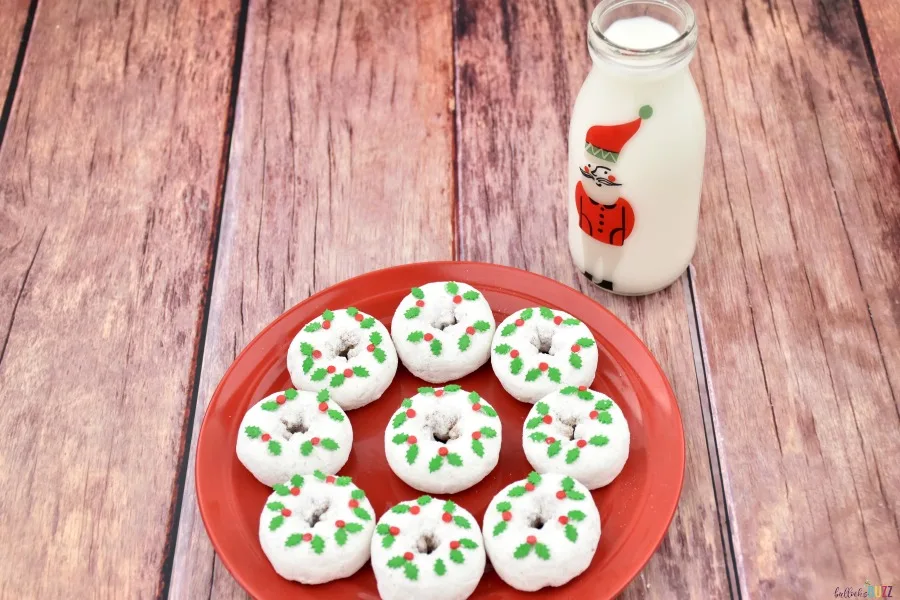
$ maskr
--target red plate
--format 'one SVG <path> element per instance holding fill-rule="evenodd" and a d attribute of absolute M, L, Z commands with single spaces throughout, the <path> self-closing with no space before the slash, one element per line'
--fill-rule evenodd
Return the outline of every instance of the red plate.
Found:
<path fill-rule="evenodd" d="M 319 586 L 305 586 L 279 578 L 268 562 L 258 542 L 258 521 L 269 490 L 242 467 L 234 451 L 240 422 L 247 408 L 266 395 L 291 385 L 285 362 L 288 345 L 300 327 L 327 309 L 354 306 L 389 324 L 395 309 L 411 288 L 431 281 L 457 280 L 481 290 L 493 308 L 497 323 L 513 312 L 526 307 L 543 305 L 567 311 L 587 323 L 597 340 L 601 356 L 593 388 L 609 394 L 623 410 L 631 430 L 631 453 L 622 474 L 610 485 L 593 493 L 602 520 L 602 536 L 590 569 L 558 591 L 568 597 L 610 598 L 619 593 L 647 562 L 663 538 L 676 508 L 684 475 L 684 439 L 679 408 L 665 376 L 647 348 L 621 321 L 593 300 L 553 280 L 513 268 L 480 263 L 440 262 L 401 266 L 369 273 L 328 288 L 293 307 L 267 327 L 246 347 L 226 373 L 211 400 L 199 435 L 196 476 L 199 507 L 212 544 L 235 579 L 255 598 L 377 597 L 375 577 L 369 564 L 352 577 Z M 349 475 L 366 492 L 379 516 L 398 501 L 413 499 L 421 494 L 398 479 L 387 465 L 383 445 L 384 429 L 402 399 L 413 395 L 422 383 L 401 366 L 392 384 L 380 400 L 350 413 L 355 439 L 350 459 L 340 474 Z M 497 409 L 504 425 L 499 465 L 478 485 L 451 497 L 481 521 L 490 499 L 510 482 L 524 477 L 531 470 L 522 450 L 521 431 L 530 405 L 518 402 L 504 391 L 488 365 L 457 382 L 465 388 L 478 391 Z M 506 585 L 489 566 L 473 598 L 543 597 L 558 593 L 555 587 L 527 595 Z"/>

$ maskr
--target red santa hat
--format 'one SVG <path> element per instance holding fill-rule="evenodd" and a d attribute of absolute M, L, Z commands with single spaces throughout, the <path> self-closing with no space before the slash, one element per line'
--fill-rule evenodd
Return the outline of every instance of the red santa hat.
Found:
<path fill-rule="evenodd" d="M 639 118 L 632 121 L 616 125 L 599 125 L 590 127 L 586 135 L 585 149 L 586 153 L 595 158 L 615 164 L 623 147 L 639 129 L 642 121 L 651 117 L 653 112 L 648 104 L 639 109 Z"/>

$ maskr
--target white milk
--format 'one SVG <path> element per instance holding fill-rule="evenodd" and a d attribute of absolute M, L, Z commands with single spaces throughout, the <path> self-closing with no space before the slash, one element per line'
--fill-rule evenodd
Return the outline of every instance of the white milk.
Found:
<path fill-rule="evenodd" d="M 633 0 L 605 0 L 596 8 L 588 26 L 588 43 L 594 65 L 577 96 L 570 125 L 568 205 L 570 250 L 577 267 L 603 288 L 622 294 L 646 294 L 662 289 L 676 280 L 689 264 L 696 244 L 705 141 L 705 121 L 700 98 L 688 68 L 697 39 L 692 10 L 681 0 L 645 0 L 637 4 L 654 9 L 680 28 L 647 15 L 625 18 L 627 9 L 635 9 Z"/>

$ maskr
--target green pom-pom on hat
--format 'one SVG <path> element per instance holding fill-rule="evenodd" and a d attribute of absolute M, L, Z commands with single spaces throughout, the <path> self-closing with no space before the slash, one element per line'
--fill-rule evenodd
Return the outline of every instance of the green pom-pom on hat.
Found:
<path fill-rule="evenodd" d="M 639 117 L 645 120 L 650 118 L 653 113 L 653 108 L 649 105 L 643 105 L 639 110 Z"/>

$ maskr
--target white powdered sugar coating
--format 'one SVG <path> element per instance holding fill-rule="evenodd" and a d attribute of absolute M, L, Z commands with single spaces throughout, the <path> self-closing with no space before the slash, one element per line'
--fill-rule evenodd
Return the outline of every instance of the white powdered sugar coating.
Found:
<path fill-rule="evenodd" d="M 374 317 L 352 307 L 342 310 L 326 310 L 323 314 L 304 326 L 291 342 L 287 356 L 287 365 L 293 384 L 299 389 L 316 391 L 328 388 L 333 398 L 343 409 L 348 410 L 359 408 L 379 398 L 394 379 L 398 363 L 397 354 L 386 328 Z"/>
<path fill-rule="evenodd" d="M 399 478 L 412 487 L 425 492 L 445 494 L 460 492 L 481 481 L 498 464 L 502 433 L 501 421 L 492 406 L 476 393 L 463 390 L 457 385 L 449 385 L 442 388 L 422 387 L 416 395 L 403 401 L 388 423 L 385 433 L 385 451 L 389 466 Z"/>
<path fill-rule="evenodd" d="M 388 510 L 380 519 L 371 543 L 371 559 L 380 597 L 384 600 L 426 599 L 431 600 L 463 600 L 473 593 L 483 574 L 486 562 L 484 544 L 478 524 L 473 515 L 453 502 L 422 496 L 416 500 L 401 503 Z"/>
<path fill-rule="evenodd" d="M 275 491 L 269 496 L 260 516 L 259 536 L 262 549 L 277 573 L 287 579 L 307 584 L 319 584 L 350 576 L 360 569 L 369 558 L 372 537 L 375 527 L 375 513 L 364 492 L 354 485 L 349 477 L 336 477 L 317 472 L 309 475 L 296 475 L 275 486 Z"/>
<path fill-rule="evenodd" d="M 394 342 L 401 361 L 412 374 L 430 383 L 441 383 L 462 377 L 476 370 L 488 360 L 495 323 L 492 311 L 482 293 L 467 284 L 459 282 L 432 282 L 413 289 L 400 303 L 392 319 L 391 330 Z"/>
<path fill-rule="evenodd" d="M 502 579 L 514 588 L 524 591 L 535 591 L 548 586 L 561 586 L 580 574 L 590 565 L 599 543 L 601 528 L 599 512 L 587 488 L 572 478 L 559 474 L 548 473 L 542 475 L 532 472 L 527 479 L 513 483 L 502 490 L 492 499 L 484 517 L 483 530 L 486 551 L 494 568 Z"/>
<path fill-rule="evenodd" d="M 551 472 L 570 475 L 590 489 L 595 489 L 609 484 L 622 470 L 629 455 L 630 431 L 624 415 L 616 403 L 604 394 L 581 387 L 570 386 L 546 396 L 536 403 L 527 416 L 523 430 L 523 445 L 526 457 L 534 469 L 541 473 Z"/>
<path fill-rule="evenodd" d="M 239 428 L 236 449 L 239 460 L 259 481 L 268 486 L 285 481 L 290 475 L 311 473 L 317 469 L 327 473 L 335 473 L 347 462 L 353 441 L 353 431 L 346 413 L 334 402 L 330 400 L 327 389 L 317 393 L 291 389 L 272 394 L 255 404 L 245 413 Z"/>
<path fill-rule="evenodd" d="M 563 311 L 544 307 L 533 307 L 516 312 L 505 319 L 497 328 L 492 344 L 491 361 L 493 371 L 507 392 L 522 402 L 533 403 L 549 393 L 567 385 L 588 386 L 593 382 L 598 361 L 598 351 L 596 342 L 588 327 L 579 320 Z"/>

